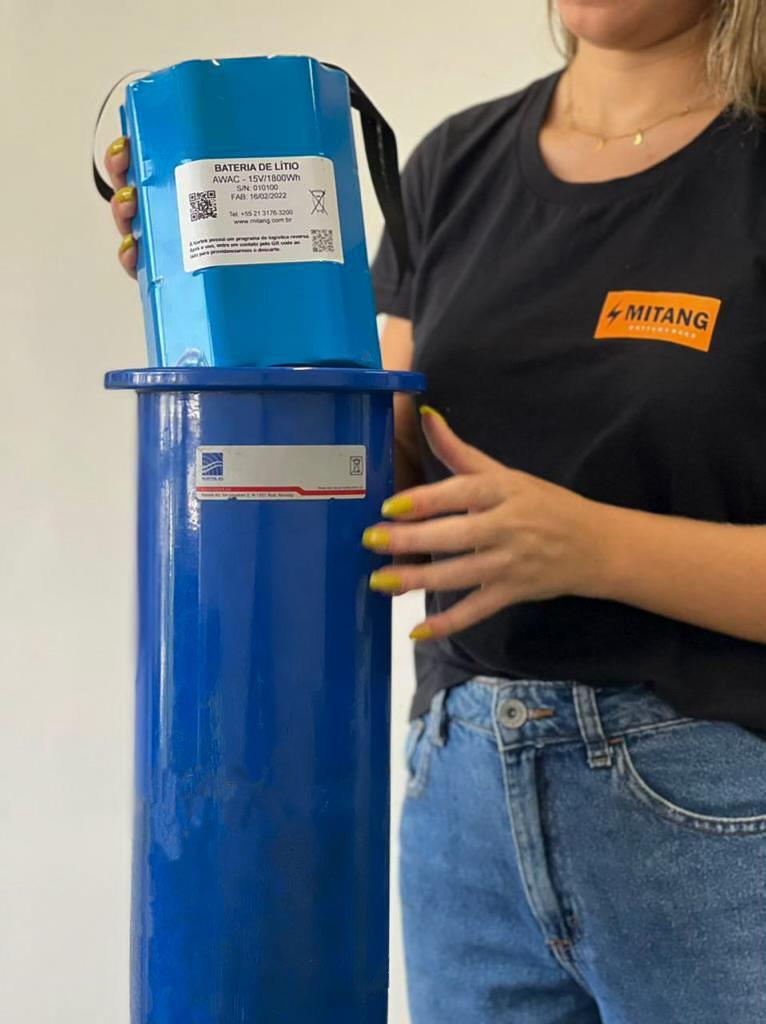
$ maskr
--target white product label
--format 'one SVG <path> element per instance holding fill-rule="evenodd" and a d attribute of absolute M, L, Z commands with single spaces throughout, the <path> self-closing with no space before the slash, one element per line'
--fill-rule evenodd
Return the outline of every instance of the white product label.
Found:
<path fill-rule="evenodd" d="M 333 162 L 329 158 L 316 156 L 203 159 L 184 163 L 175 168 L 175 177 L 185 271 L 225 265 L 317 261 L 344 262 Z"/>
<path fill-rule="evenodd" d="M 366 495 L 366 450 L 364 445 L 236 445 L 232 446 L 199 446 L 196 458 L 196 494 L 200 500 L 238 499 L 243 500 L 362 498 Z"/>

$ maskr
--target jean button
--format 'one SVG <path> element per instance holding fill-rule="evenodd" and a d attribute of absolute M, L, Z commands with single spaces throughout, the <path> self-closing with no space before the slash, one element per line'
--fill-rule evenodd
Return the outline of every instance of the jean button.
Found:
<path fill-rule="evenodd" d="M 501 702 L 498 709 L 498 717 L 501 724 L 507 728 L 519 728 L 525 723 L 528 717 L 528 711 L 526 706 L 523 701 L 515 698 L 508 698 Z"/>

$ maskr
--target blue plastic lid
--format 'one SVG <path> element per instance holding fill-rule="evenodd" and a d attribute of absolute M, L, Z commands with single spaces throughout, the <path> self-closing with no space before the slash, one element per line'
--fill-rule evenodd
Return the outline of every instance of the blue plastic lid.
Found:
<path fill-rule="evenodd" d="M 186 391 L 214 390 L 314 390 L 423 392 L 426 387 L 426 378 L 422 373 L 345 367 L 249 367 L 169 367 L 115 370 L 105 374 L 105 388 L 110 389 Z"/>

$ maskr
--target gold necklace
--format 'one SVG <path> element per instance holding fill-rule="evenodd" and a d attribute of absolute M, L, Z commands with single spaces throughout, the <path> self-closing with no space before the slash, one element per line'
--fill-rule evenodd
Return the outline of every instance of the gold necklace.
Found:
<path fill-rule="evenodd" d="M 619 139 L 632 137 L 633 145 L 637 146 L 643 143 L 646 132 L 653 128 L 674 118 L 684 116 L 694 110 L 702 109 L 706 104 L 701 104 L 695 107 L 687 104 L 681 111 L 676 111 L 654 122 L 632 131 L 608 136 L 600 132 L 594 132 L 577 125 L 571 115 L 572 105 L 572 86 L 571 75 L 567 75 L 567 100 L 564 112 L 569 128 L 582 134 L 589 135 L 597 140 L 595 149 L 599 151 L 603 149 L 608 141 L 614 141 Z"/>

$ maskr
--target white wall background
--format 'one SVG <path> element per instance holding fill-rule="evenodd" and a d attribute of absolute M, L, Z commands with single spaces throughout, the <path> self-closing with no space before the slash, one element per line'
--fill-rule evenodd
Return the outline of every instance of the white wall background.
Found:
<path fill-rule="evenodd" d="M 128 1024 L 128 935 L 133 664 L 134 398 L 102 391 L 103 371 L 145 362 L 142 320 L 136 287 L 116 266 L 117 237 L 106 205 L 95 194 L 88 174 L 93 117 L 108 87 L 126 70 L 160 68 L 183 59 L 279 53 L 309 54 L 349 69 L 397 131 L 401 163 L 421 136 L 446 114 L 514 90 L 559 64 L 545 27 L 545 0 L 388 1 L 382 5 L 339 0 L 267 4 L 230 0 L 195 5 L 187 0 L 140 0 L 122 5 L 95 0 L 0 0 L 0 224 L 0 312 L 2 355 L 0 368 L 0 1019 L 46 1024 Z M 397 818 L 402 789 L 401 747 L 413 676 L 408 629 L 422 614 L 420 593 L 394 601 L 394 783 Z M 397 906 L 393 912 L 391 1021 L 407 1022 Z M 357 138 L 370 256 L 383 224 L 369 180 L 357 124 Z"/>

